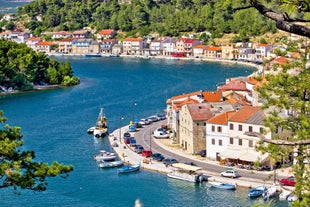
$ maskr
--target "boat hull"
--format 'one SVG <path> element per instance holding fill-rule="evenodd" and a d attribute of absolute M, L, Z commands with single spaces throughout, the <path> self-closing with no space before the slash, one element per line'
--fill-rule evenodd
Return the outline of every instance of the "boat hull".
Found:
<path fill-rule="evenodd" d="M 100 162 L 98 165 L 99 168 L 109 168 L 122 166 L 124 163 L 123 161 L 119 160 L 120 161 L 105 162 Z"/>
<path fill-rule="evenodd" d="M 187 181 L 197 183 L 201 181 L 200 178 L 201 174 L 191 174 L 179 172 L 172 172 L 167 174 L 168 177 L 171 178 Z"/>
<path fill-rule="evenodd" d="M 236 189 L 236 185 L 223 183 L 215 182 L 208 182 L 210 183 L 212 187 L 225 190 L 234 190 Z"/>
<path fill-rule="evenodd" d="M 136 165 L 126 166 L 122 168 L 117 170 L 118 173 L 128 173 L 138 171 L 140 170 L 140 165 L 138 164 Z"/>

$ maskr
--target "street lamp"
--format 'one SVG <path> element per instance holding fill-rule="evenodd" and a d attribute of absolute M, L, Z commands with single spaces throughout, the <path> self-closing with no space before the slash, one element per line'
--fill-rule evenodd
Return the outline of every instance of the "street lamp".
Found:
<path fill-rule="evenodd" d="M 120 119 L 120 123 L 119 126 L 120 124 L 119 133 L 119 138 L 121 144 L 121 138 L 122 140 L 121 135 L 122 121 L 124 118 L 122 115 Z"/>
<path fill-rule="evenodd" d="M 132 120 L 134 124 L 134 111 L 135 107 L 137 104 L 134 100 L 132 108 Z"/>

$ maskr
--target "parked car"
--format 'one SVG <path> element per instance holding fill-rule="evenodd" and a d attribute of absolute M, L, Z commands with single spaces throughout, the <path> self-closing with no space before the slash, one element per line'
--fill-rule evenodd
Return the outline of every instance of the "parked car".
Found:
<path fill-rule="evenodd" d="M 158 161 L 163 161 L 161 160 L 165 159 L 163 155 L 159 153 L 154 153 L 152 156 L 152 158 Z"/>
<path fill-rule="evenodd" d="M 167 165 L 171 165 L 175 163 L 179 163 L 178 162 L 176 159 L 172 158 L 165 158 L 163 161 L 164 164 Z"/>
<path fill-rule="evenodd" d="M 240 177 L 240 176 L 236 170 L 225 170 L 227 171 L 221 172 L 221 176 L 226 177 L 236 178 Z"/>
<path fill-rule="evenodd" d="M 280 182 L 282 185 L 291 186 L 295 186 L 296 182 L 295 177 L 293 176 L 289 176 L 291 177 L 284 178 L 280 180 Z"/>
<path fill-rule="evenodd" d="M 196 163 L 192 162 L 184 162 L 184 164 L 193 166 L 197 166 Z"/>
<path fill-rule="evenodd" d="M 159 120 L 163 120 L 167 118 L 166 117 L 164 114 L 158 114 L 156 115 Z"/>
<path fill-rule="evenodd" d="M 142 156 L 149 157 L 153 156 L 152 155 L 152 151 L 150 150 L 145 150 L 142 152 Z"/>
<path fill-rule="evenodd" d="M 144 151 L 144 147 L 140 145 L 136 145 L 135 149 L 134 147 L 134 152 L 138 153 L 139 154 L 140 154 Z"/>
<path fill-rule="evenodd" d="M 130 144 L 131 140 L 135 138 L 133 137 L 124 137 L 124 141 L 126 144 Z"/>
<path fill-rule="evenodd" d="M 140 119 L 139 123 L 142 125 L 149 125 L 150 124 L 150 120 L 148 119 Z"/>
<path fill-rule="evenodd" d="M 151 122 L 156 122 L 160 120 L 156 115 L 151 116 L 147 118 L 153 121 Z"/>
<path fill-rule="evenodd" d="M 170 135 L 168 133 L 161 131 L 154 131 L 153 137 L 154 136 L 156 138 L 169 138 Z"/>
<path fill-rule="evenodd" d="M 129 132 L 125 132 L 123 135 L 124 139 L 126 137 L 131 137 L 131 134 Z"/>
<path fill-rule="evenodd" d="M 202 157 L 206 157 L 206 150 L 201 150 L 197 153 Z"/>

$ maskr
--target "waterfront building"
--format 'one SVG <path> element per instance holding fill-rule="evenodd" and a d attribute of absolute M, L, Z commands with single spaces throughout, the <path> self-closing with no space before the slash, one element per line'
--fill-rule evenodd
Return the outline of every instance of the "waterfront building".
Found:
<path fill-rule="evenodd" d="M 185 56 L 193 56 L 193 50 L 196 45 L 200 45 L 202 44 L 201 41 L 200 41 L 196 39 L 183 38 L 179 38 L 176 42 L 176 47 L 174 52 L 178 53 L 182 53 L 184 57 Z"/>
<path fill-rule="evenodd" d="M 197 104 L 187 104 L 182 106 L 180 110 L 179 133 L 180 145 L 185 152 L 189 153 L 194 154 L 202 150 L 206 149 L 205 132 L 206 125 L 206 121 L 214 116 L 209 107 L 209 104 L 205 103 L 199 103 Z"/>
<path fill-rule="evenodd" d="M 144 43 L 143 38 L 134 38 L 128 37 L 130 38 L 125 38 L 123 42 L 123 52 L 129 55 L 141 55 L 142 51 L 144 47 Z"/>
<path fill-rule="evenodd" d="M 260 134 L 264 134 L 266 139 L 271 139 L 272 133 L 264 125 L 264 120 L 266 117 L 265 113 L 258 107 L 248 106 L 244 106 L 230 117 L 228 119 L 228 128 L 229 142 L 225 149 L 219 153 L 220 159 L 233 160 L 236 162 L 241 161 L 252 163 L 258 161 L 263 164 L 269 164 L 268 154 L 262 154 L 256 151 L 255 147 L 261 139 L 254 136 L 249 136 L 245 134 L 248 132 L 255 132 Z"/>
<path fill-rule="evenodd" d="M 172 37 L 165 37 L 161 38 L 162 40 L 162 55 L 167 56 L 171 56 L 171 55 L 175 50 L 175 46 L 176 40 L 172 39 Z"/>
<path fill-rule="evenodd" d="M 223 59 L 232 60 L 237 60 L 238 56 L 238 47 L 237 49 L 236 44 L 230 43 L 231 44 L 221 46 L 222 50 L 222 57 Z"/>
<path fill-rule="evenodd" d="M 205 55 L 203 55 L 207 58 L 212 59 L 218 59 L 222 57 L 222 49 L 221 47 L 209 46 L 211 47 L 207 47 L 205 51 Z"/>
<path fill-rule="evenodd" d="M 112 49 L 115 44 L 117 44 L 117 40 L 113 39 L 103 39 L 100 43 L 100 51 L 98 51 L 102 54 L 110 54 L 112 53 Z M 119 52 L 118 52 L 114 54 L 119 54 Z"/>
<path fill-rule="evenodd" d="M 67 54 L 71 54 L 72 52 L 72 43 L 74 39 L 72 38 L 65 38 L 58 41 L 58 52 L 60 53 Z"/>
<path fill-rule="evenodd" d="M 235 111 L 226 111 L 222 113 L 213 117 L 206 121 L 206 158 L 212 160 L 220 161 L 221 158 L 220 158 L 219 154 L 225 150 L 229 144 L 228 122 L 228 120 L 232 115 L 236 113 Z"/>
<path fill-rule="evenodd" d="M 26 39 L 25 38 L 25 42 L 27 46 L 34 50 L 35 50 L 36 46 L 36 44 L 43 41 L 43 39 L 39 37 L 31 37 Z"/>
<path fill-rule="evenodd" d="M 236 45 L 238 48 L 238 53 L 237 60 L 242 61 L 254 61 L 255 59 L 255 51 L 252 46 L 252 43 L 243 43 L 239 45 L 238 44 Z"/>
<path fill-rule="evenodd" d="M 267 56 L 267 55 L 269 52 L 273 47 L 273 45 L 269 44 L 256 44 L 255 46 L 254 44 L 255 56 L 255 61 L 258 61 L 263 62 Z"/>
<path fill-rule="evenodd" d="M 91 37 L 91 33 L 89 31 L 83 30 L 77 30 L 72 33 L 72 37 L 75 39 L 86 39 Z"/>
<path fill-rule="evenodd" d="M 115 37 L 116 33 L 116 31 L 112 29 L 104 29 L 100 31 L 96 36 L 97 36 L 97 40 L 98 42 L 102 42 L 103 40 L 112 39 Z"/>
<path fill-rule="evenodd" d="M 55 45 L 54 43 L 46 41 L 40 41 L 42 42 L 38 42 L 35 46 L 35 51 L 40 52 L 46 53 L 50 53 L 51 51 L 52 46 Z"/>
<path fill-rule="evenodd" d="M 163 53 L 163 41 L 165 40 L 163 40 L 159 38 L 160 39 L 158 39 L 151 41 L 149 45 L 150 55 L 162 55 Z"/>
<path fill-rule="evenodd" d="M 193 52 L 193 56 L 197 58 L 201 58 L 205 56 L 205 50 L 209 47 L 205 45 L 197 45 L 195 46 L 194 47 Z"/>
<path fill-rule="evenodd" d="M 89 38 L 90 39 L 74 39 L 72 42 L 72 53 L 75 54 L 82 54 L 95 53 L 99 53 L 99 46 L 98 42 L 95 41 Z"/>
<path fill-rule="evenodd" d="M 52 39 L 57 39 L 70 38 L 72 37 L 72 33 L 67 31 L 60 31 L 58 32 L 53 32 L 52 37 Z"/>

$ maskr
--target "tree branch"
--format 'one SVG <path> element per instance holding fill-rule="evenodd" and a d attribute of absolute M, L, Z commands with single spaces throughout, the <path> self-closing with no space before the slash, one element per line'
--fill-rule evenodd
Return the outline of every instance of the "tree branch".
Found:
<path fill-rule="evenodd" d="M 310 140 L 278 140 L 266 139 L 262 134 L 255 132 L 245 132 L 244 134 L 248 136 L 252 136 L 257 137 L 261 139 L 261 141 L 272 144 L 281 145 L 289 146 L 304 145 L 310 145 Z"/>

